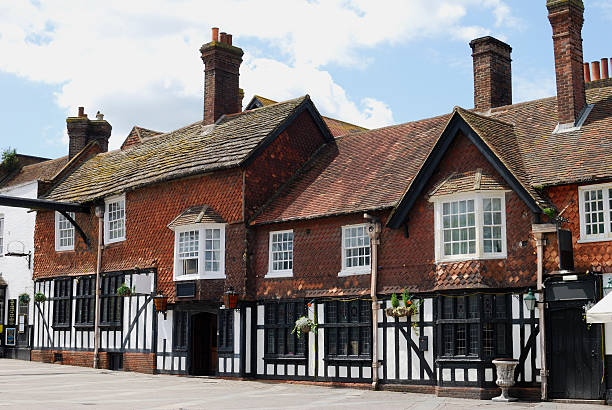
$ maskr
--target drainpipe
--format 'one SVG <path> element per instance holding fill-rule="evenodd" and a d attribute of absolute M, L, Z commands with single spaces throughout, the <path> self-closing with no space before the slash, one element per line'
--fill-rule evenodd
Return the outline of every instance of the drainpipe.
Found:
<path fill-rule="evenodd" d="M 364 219 L 368 220 L 368 232 L 370 240 L 371 289 L 370 293 L 372 302 L 372 389 L 377 390 L 379 381 L 378 376 L 378 356 L 377 358 L 378 344 L 378 312 L 379 306 L 377 296 L 377 250 L 380 242 L 379 238 L 381 230 L 381 225 L 377 218 L 376 218 L 366 213 L 364 215 Z"/>
<path fill-rule="evenodd" d="M 94 351 L 93 368 L 99 368 L 99 333 L 100 311 L 100 277 L 102 257 L 103 247 L 104 214 L 105 208 L 104 204 L 99 204 L 95 206 L 95 214 L 98 219 L 98 247 L 97 254 L 95 296 L 94 334 Z"/>
<path fill-rule="evenodd" d="M 541 398 L 544 402 L 548 399 L 547 392 L 547 381 L 548 373 L 546 355 L 545 308 L 544 304 L 543 281 L 543 250 L 545 242 L 544 237 L 543 239 L 544 232 L 534 232 L 534 236 L 536 241 L 537 255 L 537 292 L 539 295 L 540 303 L 537 303 L 539 315 L 540 339 L 541 372 L 540 370 L 541 382 Z"/>

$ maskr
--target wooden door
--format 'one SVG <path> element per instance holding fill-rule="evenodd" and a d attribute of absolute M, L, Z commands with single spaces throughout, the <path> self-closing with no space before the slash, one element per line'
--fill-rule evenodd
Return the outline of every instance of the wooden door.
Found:
<path fill-rule="evenodd" d="M 604 395 L 602 354 L 601 325 L 594 324 L 588 328 L 583 318 L 583 312 L 581 306 L 553 308 L 548 311 L 547 329 L 549 329 L 548 336 L 549 378 L 549 394 L 550 398 L 569 399 L 602 399 Z"/>
<path fill-rule="evenodd" d="M 209 313 L 199 313 L 192 316 L 191 321 L 191 355 L 190 374 L 197 375 L 215 375 L 217 367 L 217 349 L 216 345 L 217 331 L 217 320 L 216 315 Z"/>

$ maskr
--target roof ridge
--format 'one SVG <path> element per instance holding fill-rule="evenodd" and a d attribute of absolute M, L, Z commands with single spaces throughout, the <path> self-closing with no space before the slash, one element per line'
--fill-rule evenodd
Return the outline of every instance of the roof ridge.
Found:
<path fill-rule="evenodd" d="M 494 117 L 484 115 L 480 113 L 466 109 L 463 108 L 459 106 L 455 106 L 453 111 L 456 111 L 460 113 L 466 113 L 469 115 L 473 115 L 478 117 L 482 119 L 494 121 L 500 123 L 500 124 L 509 126 L 514 127 L 515 125 L 514 123 L 510 123 L 497 118 L 492 118 Z"/>

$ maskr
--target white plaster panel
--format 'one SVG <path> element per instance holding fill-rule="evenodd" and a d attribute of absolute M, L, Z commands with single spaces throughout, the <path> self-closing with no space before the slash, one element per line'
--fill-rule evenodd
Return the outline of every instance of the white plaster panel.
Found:
<path fill-rule="evenodd" d="M 347 366 L 339 366 L 339 377 L 344 378 L 346 378 L 348 375 L 348 370 Z"/>
<path fill-rule="evenodd" d="M 525 369 L 525 380 L 527 381 L 531 381 L 532 379 L 532 374 L 531 355 L 531 351 L 530 351 L 527 356 L 525 362 L 524 371 Z M 527 342 L 531 334 L 531 329 L 529 326 L 525 326 L 525 330 L 524 328 L 525 334 L 525 342 Z"/>
<path fill-rule="evenodd" d="M 512 325 L 512 330 L 513 352 L 513 357 L 514 359 L 518 359 L 520 355 L 521 350 L 520 339 L 520 329 L 521 325 L 515 324 L 516 325 Z"/>
<path fill-rule="evenodd" d="M 298 365 L 297 369 L 298 371 L 298 375 L 301 376 L 305 376 L 306 372 L 306 366 L 304 365 Z"/>
<path fill-rule="evenodd" d="M 386 358 L 387 370 L 387 379 L 396 379 L 395 368 L 395 339 L 394 334 L 395 330 L 392 326 L 386 329 L 387 333 L 387 354 Z"/>
<path fill-rule="evenodd" d="M 251 335 L 251 314 L 252 308 L 248 307 L 246 309 L 246 315 L 245 344 L 245 350 L 246 348 L 245 357 L 245 372 L 250 374 L 251 370 L 251 348 L 252 344 Z"/>
<path fill-rule="evenodd" d="M 428 337 L 428 349 L 424 352 L 424 356 L 430 368 L 433 369 L 435 368 L 434 363 L 434 344 L 433 331 L 433 327 L 429 326 L 424 328 L 423 334 Z M 424 379 L 429 381 L 429 377 L 427 373 L 424 373 Z"/>
<path fill-rule="evenodd" d="M 351 378 L 358 378 L 359 376 L 359 367 L 352 366 L 350 369 L 351 374 Z"/>
<path fill-rule="evenodd" d="M 264 317 L 265 313 L 264 308 L 266 307 L 263 305 L 258 305 L 257 308 L 257 325 L 264 325 L 265 315 Z"/>
<path fill-rule="evenodd" d="M 408 358 L 411 350 L 405 337 L 403 333 L 400 330 L 399 339 L 399 372 L 398 379 L 408 379 Z"/>
<path fill-rule="evenodd" d="M 257 329 L 257 374 L 264 374 L 264 364 L 265 364 L 263 359 L 264 353 L 264 329 Z"/>
<path fill-rule="evenodd" d="M 469 382 L 476 382 L 478 377 L 478 374 L 477 369 L 471 368 L 467 370 L 467 373 Z"/>
<path fill-rule="evenodd" d="M 455 369 L 455 380 L 459 382 L 463 382 L 465 379 L 465 370 L 463 369 Z"/>
<path fill-rule="evenodd" d="M 222 373 L 225 372 L 225 359 L 223 358 L 219 358 L 219 367 L 218 371 Z"/>
<path fill-rule="evenodd" d="M 234 315 L 233 319 L 234 333 L 234 352 L 237 353 L 241 354 L 240 349 L 240 342 L 241 338 L 240 333 L 240 310 L 238 309 L 233 310 Z"/>
<path fill-rule="evenodd" d="M 331 365 L 329 366 L 328 367 L 328 376 L 331 377 L 336 377 L 336 367 Z"/>
<path fill-rule="evenodd" d="M 511 300 L 513 301 L 511 302 L 512 308 L 512 318 L 515 319 L 519 319 L 520 314 L 520 310 L 519 309 L 521 308 L 519 304 L 520 303 L 516 295 L 512 295 Z"/>
<path fill-rule="evenodd" d="M 266 374 L 269 375 L 274 375 L 274 365 L 272 364 L 267 364 L 266 367 Z"/>
<path fill-rule="evenodd" d="M 296 375 L 295 374 L 295 366 L 294 364 L 291 364 L 287 365 L 287 375 L 292 376 Z"/>
<path fill-rule="evenodd" d="M 442 370 L 442 380 L 445 381 L 451 381 L 451 369 L 445 368 L 443 369 Z"/>
<path fill-rule="evenodd" d="M 284 369 L 284 365 L 282 364 L 277 364 L 276 368 L 277 372 L 277 376 L 278 375 L 282 376 L 285 375 Z"/>
<path fill-rule="evenodd" d="M 493 369 L 489 368 L 486 368 L 485 371 L 485 381 L 489 382 L 492 381 L 493 381 Z"/>
<path fill-rule="evenodd" d="M 367 378 L 368 379 L 372 377 L 372 368 L 367 366 L 366 367 L 362 367 L 362 374 L 363 378 Z"/>
<path fill-rule="evenodd" d="M 433 299 L 431 298 L 426 298 L 428 299 L 424 299 L 424 319 L 426 322 L 433 321 Z"/>
<path fill-rule="evenodd" d="M 234 357 L 233 362 L 232 372 L 236 373 L 240 372 L 240 360 L 239 358 L 235 358 Z M 231 361 L 232 361 L 232 359 L 228 359 Z"/>

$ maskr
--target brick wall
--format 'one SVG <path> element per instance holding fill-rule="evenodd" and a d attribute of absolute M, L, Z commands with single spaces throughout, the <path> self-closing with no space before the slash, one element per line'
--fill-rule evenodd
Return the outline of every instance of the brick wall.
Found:
<path fill-rule="evenodd" d="M 506 219 L 508 258 L 491 260 L 435 264 L 434 241 L 434 208 L 425 194 L 421 196 L 410 213 L 408 225 L 409 238 L 405 237 L 404 229 L 383 229 L 379 251 L 378 287 L 381 293 L 399 292 L 404 286 L 412 291 L 428 291 L 472 287 L 511 287 L 532 285 L 535 281 L 536 264 L 534 243 L 530 238 L 532 215 L 526 206 L 514 192 L 507 192 L 506 197 Z M 370 285 L 368 275 L 337 277 L 341 267 L 341 226 L 350 224 L 363 223 L 363 215 L 358 214 L 254 227 L 255 243 L 253 265 L 253 274 L 259 298 L 307 297 L 348 294 L 367 293 Z M 487 174 L 502 180 L 473 144 L 465 136 L 459 136 L 452 144 L 424 192 L 429 193 L 435 185 L 453 172 L 471 171 L 480 168 Z M 292 278 L 264 279 L 268 269 L 268 243 L 270 230 L 294 229 L 294 265 Z M 376 213 L 385 224 L 389 211 Z M 526 247 L 519 246 L 520 241 L 529 241 Z"/>
<path fill-rule="evenodd" d="M 51 350 L 31 350 L 31 360 L 34 361 L 48 363 L 53 363 L 85 367 L 93 367 L 93 352 L 89 351 L 73 351 Z M 142 373 L 153 374 L 155 370 L 155 353 L 123 353 L 123 371 L 133 371 Z M 99 369 L 108 369 L 108 357 L 106 352 L 100 352 L 99 355 L 100 360 L 99 365 Z M 59 362 L 54 362 L 55 353 L 61 353 L 63 359 Z"/>
<path fill-rule="evenodd" d="M 227 236 L 226 271 L 229 282 L 238 277 L 244 277 L 244 264 L 243 260 L 244 246 L 242 216 L 242 172 L 236 169 L 203 176 L 182 179 L 127 192 L 126 197 L 126 240 L 106 246 L 103 254 L 102 269 L 106 272 L 131 269 L 156 267 L 158 272 L 158 288 L 172 298 L 174 294 L 173 276 L 174 242 L 174 234 L 167 226 L 176 216 L 190 206 L 206 204 L 210 206 L 229 223 L 225 232 Z M 76 234 L 75 251 L 63 252 L 54 252 L 54 212 L 38 212 L 36 221 L 34 279 L 67 275 L 81 275 L 95 272 L 98 223 L 92 210 L 91 214 L 78 214 L 75 219 L 84 229 L 91 241 L 91 248 L 87 249 L 82 239 Z M 221 298 L 222 284 L 205 296 Z"/>
<path fill-rule="evenodd" d="M 245 172 L 245 204 L 246 220 L 250 219 L 258 208 L 267 201 L 283 184 L 287 182 L 324 142 L 323 136 L 309 113 L 305 110 L 263 152 L 248 165 Z"/>
<path fill-rule="evenodd" d="M 573 245 L 575 270 L 581 272 L 589 271 L 603 273 L 612 273 L 612 242 L 608 241 L 604 241 L 587 243 L 578 243 L 580 236 L 580 223 L 578 189 L 578 185 L 574 184 L 549 188 L 547 191 L 549 197 L 559 211 L 566 208 L 561 217 L 569 219 L 568 223 L 563 223 L 562 228 L 571 230 Z M 544 267 L 545 271 L 555 271 L 559 269 L 558 245 L 555 234 L 547 234 L 545 237 L 548 243 L 544 249 Z"/>

